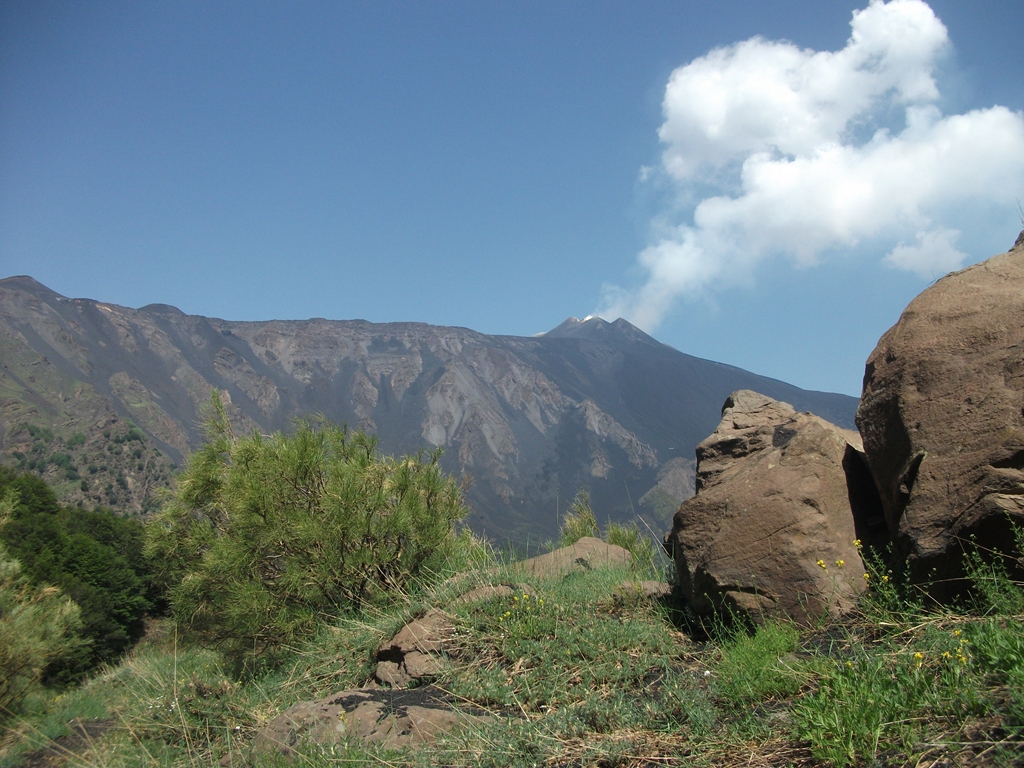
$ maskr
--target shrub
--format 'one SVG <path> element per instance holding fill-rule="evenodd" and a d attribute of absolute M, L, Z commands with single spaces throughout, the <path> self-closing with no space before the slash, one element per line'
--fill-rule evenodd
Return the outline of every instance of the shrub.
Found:
<path fill-rule="evenodd" d="M 142 526 L 138 522 L 118 517 L 105 510 L 64 509 L 60 507 L 53 492 L 40 478 L 0 468 L 0 494 L 9 493 L 12 501 L 8 522 L 0 530 L 0 541 L 20 564 L 21 578 L 38 587 L 55 584 L 80 607 L 79 635 L 84 642 L 77 645 L 74 655 L 66 652 L 50 663 L 44 675 L 48 680 L 68 682 L 100 663 L 114 660 L 141 635 L 144 617 L 156 597 L 148 580 L 146 563 L 142 556 Z"/>
<path fill-rule="evenodd" d="M 316 623 L 393 591 L 402 590 L 453 545 L 453 523 L 465 515 L 460 486 L 439 470 L 440 452 L 397 459 L 378 455 L 374 438 L 323 422 L 301 422 L 293 435 L 233 437 L 221 403 L 215 395 L 207 429 L 207 444 L 191 456 L 173 497 L 147 530 L 147 551 L 168 589 L 175 618 L 200 642 L 222 646 L 233 660 L 247 664 L 258 658 L 268 658 L 315 628 Z"/>
<path fill-rule="evenodd" d="M 608 522 L 603 539 L 608 543 L 622 547 L 631 553 L 635 570 L 642 572 L 654 568 L 655 550 L 649 538 L 643 535 L 635 521 L 627 525 Z M 570 546 L 583 537 L 602 537 L 588 494 L 585 490 L 579 490 L 570 507 L 569 512 L 562 521 L 559 534 L 559 547 Z"/>
<path fill-rule="evenodd" d="M 22 575 L 20 566 L 0 543 L 0 721 L 13 712 L 26 694 L 38 682 L 46 666 L 65 655 L 75 656 L 82 641 L 76 639 L 79 622 L 79 608 L 56 588 L 34 586 Z M 0 503 L 0 527 L 5 523 L 14 506 L 15 496 L 9 489 Z"/>
<path fill-rule="evenodd" d="M 563 547 L 570 546 L 581 538 L 588 537 L 599 537 L 600 533 L 595 514 L 591 506 L 588 493 L 581 489 L 576 495 L 570 507 L 570 511 L 563 520 L 560 527 L 560 534 L 559 545 Z"/>
<path fill-rule="evenodd" d="M 627 525 L 622 525 L 609 521 L 605 534 L 605 539 L 607 543 L 619 546 L 629 551 L 632 556 L 634 569 L 639 572 L 651 571 L 654 567 L 656 549 L 652 543 L 652 539 L 641 532 L 635 521 Z"/>

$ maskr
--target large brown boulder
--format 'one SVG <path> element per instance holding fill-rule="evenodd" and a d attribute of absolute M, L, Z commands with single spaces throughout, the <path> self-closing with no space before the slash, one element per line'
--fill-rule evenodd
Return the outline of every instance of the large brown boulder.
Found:
<path fill-rule="evenodd" d="M 791 406 L 750 391 L 738 391 L 726 400 L 718 429 L 697 447 L 697 495 L 681 504 L 665 543 L 674 555 L 680 589 L 692 608 L 701 614 L 726 607 L 759 622 L 766 616 L 786 616 L 805 623 L 825 614 L 838 615 L 848 611 L 865 586 L 864 569 L 855 540 L 869 531 L 870 511 L 851 508 L 851 501 L 873 494 L 848 488 L 848 473 L 862 485 L 866 473 L 859 457 L 857 436 L 811 414 L 795 412 Z M 861 521 L 860 534 L 855 523 L 855 511 Z"/>
<path fill-rule="evenodd" d="M 880 494 L 890 532 L 908 563 L 912 581 L 933 583 L 933 594 L 941 600 L 962 588 L 963 552 L 973 536 L 982 550 L 1004 549 L 1013 543 L 1010 523 L 1024 524 L 1024 242 L 1024 232 L 1011 251 L 942 278 L 912 301 L 893 328 L 884 334 L 868 360 L 857 422 L 864 439 L 864 448 Z"/>

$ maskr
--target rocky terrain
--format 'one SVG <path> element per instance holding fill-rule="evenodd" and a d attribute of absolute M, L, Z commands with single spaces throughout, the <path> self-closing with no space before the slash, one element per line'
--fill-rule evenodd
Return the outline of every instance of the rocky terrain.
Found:
<path fill-rule="evenodd" d="M 733 367 L 688 356 L 653 339 L 625 321 L 569 320 L 539 337 L 488 336 L 463 328 L 325 320 L 237 322 L 187 315 L 165 304 L 134 309 L 59 295 L 26 276 L 0 280 L 0 457 L 5 463 L 42 474 L 67 503 L 104 504 L 126 512 L 147 512 L 186 454 L 202 441 L 202 408 L 216 388 L 229 403 L 236 430 L 287 431 L 296 418 L 318 415 L 378 435 L 383 452 L 397 454 L 442 447 L 444 469 L 470 479 L 471 527 L 491 537 L 536 543 L 554 535 L 558 516 L 579 489 L 590 491 L 599 520 L 631 518 L 640 512 L 654 530 L 664 530 L 679 503 L 694 492 L 694 447 L 713 429 L 721 402 L 732 390 L 752 389 L 850 428 L 857 401 L 844 395 L 810 392 Z"/>
<path fill-rule="evenodd" d="M 773 615 L 804 621 L 849 613 L 866 584 L 862 548 L 906 571 L 907 580 L 941 604 L 969 592 L 968 567 L 972 559 L 998 563 L 1013 580 L 1024 581 L 1024 563 L 1015 552 L 1017 534 L 1024 526 L 1024 231 L 1009 252 L 944 277 L 915 298 L 869 356 L 857 418 L 859 435 L 752 391 L 735 392 L 725 402 L 719 427 L 697 447 L 696 495 L 681 504 L 665 542 L 675 560 L 681 591 L 694 610 L 707 614 L 724 606 L 757 622 Z"/>

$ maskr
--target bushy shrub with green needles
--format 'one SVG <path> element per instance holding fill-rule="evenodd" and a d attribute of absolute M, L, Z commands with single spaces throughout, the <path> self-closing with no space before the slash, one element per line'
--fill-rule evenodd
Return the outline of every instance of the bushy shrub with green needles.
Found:
<path fill-rule="evenodd" d="M 146 551 L 166 584 L 174 616 L 188 635 L 206 646 L 221 648 L 236 662 L 250 667 L 258 659 L 274 663 L 282 650 L 311 634 L 322 621 L 403 591 L 417 577 L 445 561 L 455 544 L 452 525 L 466 514 L 459 485 L 441 472 L 438 453 L 396 459 L 377 454 L 376 439 L 326 423 L 301 422 L 292 435 L 234 437 L 220 401 L 215 395 L 207 428 L 207 443 L 190 457 L 174 496 L 147 530 Z"/>

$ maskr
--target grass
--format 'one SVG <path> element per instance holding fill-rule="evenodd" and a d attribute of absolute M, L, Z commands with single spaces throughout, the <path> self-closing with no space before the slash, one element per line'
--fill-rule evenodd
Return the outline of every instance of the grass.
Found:
<path fill-rule="evenodd" d="M 818 765 L 849 766 L 1023 765 L 1024 750 L 1024 589 L 996 565 L 977 560 L 972 566 L 977 598 L 956 610 L 929 609 L 885 569 L 872 569 L 872 590 L 853 617 L 811 629 L 771 622 L 751 631 L 719 624 L 699 643 L 675 606 L 613 596 L 622 581 L 648 576 L 625 569 L 594 570 L 550 580 L 528 579 L 505 565 L 431 587 L 326 627 L 291 652 L 288 664 L 243 680 L 231 679 L 217 652 L 185 646 L 163 622 L 121 664 L 105 669 L 79 688 L 36 701 L 9 728 L 0 748 L 0 766 L 32 765 L 32 752 L 67 735 L 70 721 L 108 721 L 111 726 L 68 757 L 67 766 L 208 766 L 244 747 L 259 727 L 291 704 L 362 684 L 372 673 L 374 649 L 419 610 L 434 604 L 449 612 L 458 631 L 438 684 L 469 705 L 492 713 L 490 720 L 465 728 L 414 754 L 354 743 L 302 748 L 297 764 L 308 766 L 662 766 Z M 517 584 L 515 595 L 462 606 L 453 601 L 471 583 Z M 256 765 L 276 765 L 269 756 Z"/>

